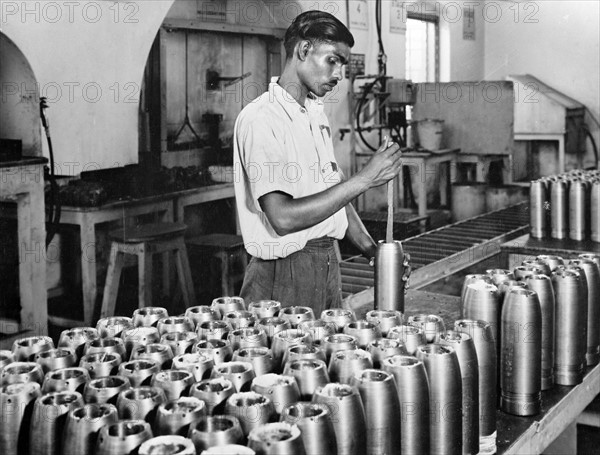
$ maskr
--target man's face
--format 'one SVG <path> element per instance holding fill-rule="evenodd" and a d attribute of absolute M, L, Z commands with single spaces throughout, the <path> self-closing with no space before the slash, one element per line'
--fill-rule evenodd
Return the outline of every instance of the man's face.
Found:
<path fill-rule="evenodd" d="M 317 96 L 322 97 L 332 90 L 338 82 L 342 80 L 342 68 L 348 61 L 350 54 L 350 49 L 348 45 L 344 43 L 315 42 L 309 49 L 306 58 L 300 67 L 300 79 L 305 86 Z"/>

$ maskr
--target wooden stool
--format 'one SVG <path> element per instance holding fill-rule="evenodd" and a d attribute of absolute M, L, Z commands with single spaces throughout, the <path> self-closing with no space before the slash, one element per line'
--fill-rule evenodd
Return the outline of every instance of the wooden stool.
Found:
<path fill-rule="evenodd" d="M 152 258 L 154 254 L 174 252 L 179 282 L 186 307 L 197 305 L 184 238 L 184 234 L 187 226 L 181 223 L 154 223 L 130 228 L 122 228 L 110 233 L 112 241 L 108 268 L 100 317 L 103 318 L 113 316 L 117 299 L 120 276 L 125 260 L 125 254 L 136 255 L 138 259 L 139 295 L 139 308 L 152 305 Z M 163 277 L 165 286 L 168 291 L 168 265 L 165 260 L 163 267 L 164 271 Z"/>
<path fill-rule="evenodd" d="M 191 250 L 200 254 L 214 257 L 219 260 L 220 264 L 221 286 L 221 292 L 222 296 L 231 296 L 236 295 L 236 283 L 242 282 L 248 261 L 247 254 L 245 250 L 242 237 L 237 235 L 216 233 L 212 234 L 194 237 L 186 240 Z M 233 273 L 233 263 L 237 258 L 243 265 L 242 270 L 238 273 Z"/>

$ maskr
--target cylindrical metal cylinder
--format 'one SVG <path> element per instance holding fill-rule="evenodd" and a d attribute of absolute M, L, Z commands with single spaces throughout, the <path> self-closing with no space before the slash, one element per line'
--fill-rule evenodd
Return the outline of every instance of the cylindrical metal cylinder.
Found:
<path fill-rule="evenodd" d="M 91 379 L 105 376 L 109 376 L 117 373 L 118 367 L 122 362 L 120 355 L 116 353 L 96 353 L 94 354 L 87 354 L 81 357 L 79 364 L 79 366 L 88 370 Z"/>
<path fill-rule="evenodd" d="M 480 451 L 486 450 L 487 454 L 496 452 L 496 414 L 497 392 L 497 355 L 494 336 L 490 324 L 485 321 L 469 320 L 464 319 L 455 322 L 455 330 L 469 334 L 473 340 L 478 359 L 479 375 L 479 419 Z"/>
<path fill-rule="evenodd" d="M 373 368 L 381 368 L 382 361 L 386 358 L 398 355 L 408 355 L 405 344 L 400 339 L 386 338 L 380 338 L 369 343 L 367 350 L 371 356 Z"/>
<path fill-rule="evenodd" d="M 238 444 L 225 444 L 211 447 L 201 452 L 196 452 L 200 455 L 230 455 L 234 454 L 239 455 L 256 455 L 256 452 L 252 449 L 246 446 Z"/>
<path fill-rule="evenodd" d="M 317 341 L 321 340 L 327 336 L 337 333 L 337 328 L 334 323 L 324 321 L 320 319 L 316 319 L 314 320 L 306 321 L 299 324 L 298 329 L 304 332 L 308 333 L 313 341 Z"/>
<path fill-rule="evenodd" d="M 201 323 L 197 326 L 196 331 L 198 335 L 199 340 L 224 339 L 232 329 L 231 325 L 227 321 L 218 320 L 216 321 L 206 321 Z"/>
<path fill-rule="evenodd" d="M 388 338 L 398 339 L 399 341 L 403 342 L 407 352 L 410 355 L 415 355 L 418 347 L 422 344 L 426 344 L 427 340 L 423 329 L 420 327 L 405 325 L 394 327 L 388 332 Z"/>
<path fill-rule="evenodd" d="M 356 337 L 351 335 L 343 334 L 336 334 L 325 337 L 322 341 L 321 346 L 326 355 L 328 361 L 335 352 L 343 350 L 354 349 L 358 348 Z"/>
<path fill-rule="evenodd" d="M 538 259 L 525 259 L 527 260 L 523 260 L 521 265 L 526 266 L 532 266 L 540 269 L 541 270 L 541 274 L 547 275 L 549 278 L 551 275 L 552 270 L 551 272 L 550 266 L 546 263 Z"/>
<path fill-rule="evenodd" d="M 166 397 L 162 388 L 147 386 L 134 387 L 119 393 L 116 404 L 120 419 L 136 419 L 145 420 L 153 423 L 156 416 L 156 410 L 160 404 L 166 402 Z"/>
<path fill-rule="evenodd" d="M 142 420 L 121 420 L 113 424 L 106 425 L 100 429 L 98 439 L 96 445 L 95 455 L 124 455 L 129 454 L 141 445 L 145 441 L 151 439 L 153 435 L 150 424 Z"/>
<path fill-rule="evenodd" d="M 131 384 L 127 378 L 120 376 L 108 376 L 95 379 L 90 381 L 85 385 L 83 395 L 86 403 L 105 403 L 116 404 L 117 397 L 120 392 L 131 388 Z"/>
<path fill-rule="evenodd" d="M 529 276 L 539 274 L 543 274 L 544 270 L 542 267 L 538 267 L 533 265 L 522 265 L 514 267 L 514 271 L 515 279 L 519 281 L 524 281 Z"/>
<path fill-rule="evenodd" d="M 271 345 L 271 349 L 277 366 L 280 369 L 284 355 L 288 347 L 298 345 L 310 345 L 312 341 L 309 333 L 298 329 L 287 329 L 274 334 Z"/>
<path fill-rule="evenodd" d="M 38 398 L 35 402 L 30 429 L 30 454 L 45 455 L 58 454 L 62 453 L 63 433 L 66 416 L 68 412 L 84 405 L 83 398 L 79 392 L 52 392 Z"/>
<path fill-rule="evenodd" d="M 305 449 L 307 454 L 338 455 L 334 426 L 332 422 L 330 410 L 328 405 L 322 403 L 304 402 L 298 402 L 289 405 L 284 408 L 281 414 L 281 421 L 285 422 L 291 425 L 297 425 L 300 430 Z"/>
<path fill-rule="evenodd" d="M 526 278 L 526 282 L 529 289 L 536 292 L 540 303 L 541 313 L 541 327 L 542 331 L 541 346 L 541 391 L 550 389 L 554 383 L 554 350 L 555 302 L 554 291 L 552 285 L 551 278 L 546 275 L 533 275 Z"/>
<path fill-rule="evenodd" d="M 40 384 L 33 382 L 21 382 L 0 387 L 0 408 L 5 414 L 2 419 L 2 423 L 0 426 L 0 452 L 4 455 L 17 455 L 30 453 L 28 445 L 29 440 L 31 416 L 34 404 L 37 398 L 41 396 Z M 13 410 L 9 418 L 6 414 L 8 410 Z"/>
<path fill-rule="evenodd" d="M 375 309 L 380 310 L 393 310 L 404 312 L 404 295 L 408 273 L 406 259 L 401 242 L 396 240 L 392 242 L 379 241 L 377 247 L 375 258 L 375 280 L 374 293 Z"/>
<path fill-rule="evenodd" d="M 300 391 L 297 383 L 294 377 L 275 374 L 272 373 L 259 376 L 252 380 L 251 390 L 268 398 L 272 401 L 276 413 L 280 415 L 285 407 L 300 400 Z"/>
<path fill-rule="evenodd" d="M 457 354 L 460 368 L 462 383 L 462 408 L 463 454 L 471 454 L 475 455 L 479 453 L 479 367 L 474 342 L 470 335 L 466 333 L 453 330 L 448 330 L 440 336 L 440 344 L 450 346 L 454 348 Z"/>
<path fill-rule="evenodd" d="M 569 209 L 569 239 L 580 241 L 585 240 L 587 231 L 586 221 L 588 208 L 587 186 L 585 182 L 579 180 L 575 180 L 570 183 L 569 192 L 569 201 L 568 205 Z"/>
<path fill-rule="evenodd" d="M 34 360 L 41 366 L 44 373 L 55 370 L 75 366 L 77 357 L 74 352 L 68 349 L 58 348 L 40 352 L 34 356 Z"/>
<path fill-rule="evenodd" d="M 457 355 L 453 347 L 437 344 L 420 345 L 417 351 L 417 358 L 423 362 L 428 375 L 430 390 L 430 447 L 432 453 L 461 454 L 462 450 L 462 386 L 461 373 Z"/>
<path fill-rule="evenodd" d="M 542 319 L 540 303 L 536 291 L 514 288 L 506 296 L 502 311 L 501 324 L 501 343 L 502 347 L 500 367 L 501 389 L 500 407 L 503 411 L 510 414 L 522 416 L 528 416 L 538 414 L 541 410 L 541 359 Z"/>
<path fill-rule="evenodd" d="M 32 336 L 30 337 L 20 338 L 14 341 L 12 347 L 12 351 L 17 362 L 22 362 L 33 361 L 35 354 L 55 348 L 54 343 L 50 337 L 46 336 Z"/>
<path fill-rule="evenodd" d="M 258 329 L 262 329 L 267 335 L 268 345 L 272 342 L 274 335 L 279 332 L 284 330 L 291 329 L 291 324 L 287 320 L 277 317 L 269 317 L 265 318 L 259 319 L 256 323 L 254 328 Z"/>
<path fill-rule="evenodd" d="M 381 338 L 382 334 L 379 325 L 379 321 L 369 322 L 365 320 L 358 320 L 347 324 L 344 328 L 343 332 L 347 335 L 355 337 L 357 342 L 358 347 L 364 349 L 372 341 L 376 339 Z"/>
<path fill-rule="evenodd" d="M 284 355 L 283 361 L 283 365 L 290 361 L 298 360 L 303 359 L 318 359 L 326 362 L 325 352 L 320 347 L 314 344 L 312 345 L 298 345 L 289 347 Z"/>
<path fill-rule="evenodd" d="M 248 327 L 252 327 L 257 319 L 255 314 L 248 310 L 237 310 L 228 312 L 223 315 L 222 319 L 227 322 L 235 329 Z"/>
<path fill-rule="evenodd" d="M 465 276 L 461 290 L 461 301 L 464 302 L 466 292 L 469 285 L 476 284 L 478 285 L 483 284 L 494 284 L 494 276 L 489 271 L 485 274 L 468 274 Z M 493 269 L 494 273 L 498 273 L 498 271 L 503 269 Z"/>
<path fill-rule="evenodd" d="M 212 358 L 214 364 L 216 365 L 230 361 L 233 355 L 233 349 L 229 340 L 219 340 L 213 339 L 211 340 L 202 340 L 195 344 L 192 350 L 193 352 L 198 353 L 207 357 Z"/>
<path fill-rule="evenodd" d="M 429 453 L 430 434 L 429 403 L 429 383 L 423 363 L 415 357 L 411 356 L 398 355 L 384 359 L 382 363 L 382 369 L 395 377 L 401 414 L 401 453 L 405 455 Z"/>
<path fill-rule="evenodd" d="M 190 427 L 189 433 L 188 437 L 192 440 L 196 448 L 197 453 L 202 453 L 202 451 L 214 446 L 220 446 L 230 444 L 239 444 L 243 443 L 244 437 L 239 420 L 235 417 L 227 415 L 221 415 L 217 416 L 207 416 L 202 418 Z"/>
<path fill-rule="evenodd" d="M 558 270 L 553 271 L 552 278 L 555 295 L 555 352 L 554 363 L 555 383 L 561 385 L 576 385 L 582 381 L 586 362 L 585 358 L 587 343 L 587 290 L 580 274 L 572 270 Z"/>
<path fill-rule="evenodd" d="M 498 342 L 500 313 L 502 304 L 502 296 L 500 295 L 499 288 L 494 285 L 485 283 L 467 285 L 462 306 L 462 316 L 464 319 L 481 320 L 488 322 L 491 327 L 493 336 L 496 343 Z M 509 281 L 506 281 L 501 284 L 503 285 Z"/>
<path fill-rule="evenodd" d="M 295 360 L 287 363 L 282 374 L 294 376 L 299 387 L 302 401 L 310 399 L 317 388 L 323 386 L 329 382 L 329 377 L 326 364 L 322 360 Z"/>
<path fill-rule="evenodd" d="M 198 337 L 197 333 L 193 332 L 173 332 L 169 333 L 166 333 L 160 337 L 160 344 L 168 345 L 170 347 L 173 354 L 175 356 L 190 352 L 193 345 L 198 341 Z"/>
<path fill-rule="evenodd" d="M 246 309 L 245 301 L 242 297 L 234 296 L 224 296 L 213 299 L 211 306 L 219 311 L 222 317 L 226 313 L 231 311 L 242 310 Z"/>
<path fill-rule="evenodd" d="M 164 391 L 168 401 L 179 399 L 182 395 L 187 395 L 191 386 L 195 381 L 192 373 L 185 370 L 163 370 L 154 374 L 151 380 L 151 385 L 154 387 L 159 387 Z"/>
<path fill-rule="evenodd" d="M 114 337 L 105 337 L 92 340 L 87 342 L 85 348 L 85 354 L 99 353 L 108 352 L 114 352 L 119 354 L 122 359 L 128 359 L 125 346 L 123 339 Z"/>
<path fill-rule="evenodd" d="M 242 392 L 250 390 L 251 382 L 256 376 L 252 363 L 236 361 L 231 361 L 215 366 L 211 374 L 211 378 L 222 377 L 230 380 L 235 388 L 236 392 Z"/>
<path fill-rule="evenodd" d="M 271 455 L 285 454 L 306 455 L 307 453 L 305 449 L 300 429 L 295 425 L 291 425 L 285 422 L 274 422 L 261 425 L 253 429 L 248 436 L 248 447 L 252 449 L 258 454 Z"/>
<path fill-rule="evenodd" d="M 499 286 L 502 282 L 515 279 L 513 272 L 511 270 L 507 269 L 495 268 L 497 269 L 486 269 L 486 273 L 491 279 L 493 285 Z M 463 288 L 467 284 L 465 279 L 465 281 L 463 284 Z"/>
<path fill-rule="evenodd" d="M 276 316 L 281 308 L 281 303 L 277 301 L 273 300 L 260 300 L 258 301 L 250 302 L 248 306 L 248 310 L 254 313 L 257 319 L 272 317 Z"/>
<path fill-rule="evenodd" d="M 591 205 L 590 216 L 590 233 L 591 239 L 595 242 L 600 242 L 600 180 L 596 180 L 592 185 L 591 190 L 590 201 Z"/>
<path fill-rule="evenodd" d="M 178 435 L 165 435 L 151 438 L 140 445 L 138 452 L 139 455 L 154 455 L 158 454 L 165 455 L 196 455 L 196 450 L 192 441 L 185 437 Z"/>
<path fill-rule="evenodd" d="M 27 362 L 21 361 L 19 362 L 13 362 L 4 367 L 0 372 L 0 386 L 2 386 L 16 383 L 29 382 L 35 382 L 41 385 L 44 379 L 44 374 L 41 366 L 34 362 Z M 47 374 L 51 374 L 54 372 L 50 372 Z"/>
<path fill-rule="evenodd" d="M 299 324 L 306 321 L 310 321 L 315 319 L 314 312 L 312 308 L 307 306 L 289 306 L 281 309 L 278 314 L 278 317 L 282 318 L 290 322 L 292 329 L 298 328 Z"/>
<path fill-rule="evenodd" d="M 240 362 L 247 362 L 251 363 L 257 376 L 273 372 L 275 371 L 275 361 L 271 350 L 263 346 L 255 347 L 242 348 L 234 352 L 232 360 Z"/>
<path fill-rule="evenodd" d="M 269 422 L 274 418 L 276 413 L 273 402 L 267 397 L 256 392 L 251 391 L 235 393 L 226 400 L 225 410 L 225 414 L 235 417 L 239 420 L 244 435 L 247 436 L 254 429 Z"/>
<path fill-rule="evenodd" d="M 189 317 L 194 323 L 197 329 L 202 322 L 213 321 L 219 320 L 221 318 L 219 310 L 206 305 L 200 305 L 187 308 L 185 312 L 185 316 Z"/>
<path fill-rule="evenodd" d="M 95 328 L 89 327 L 75 327 L 77 328 L 63 330 L 60 335 L 58 343 L 58 347 L 67 348 L 74 352 L 79 360 L 83 356 L 85 344 L 92 339 L 99 338 L 98 332 Z"/>
<path fill-rule="evenodd" d="M 161 336 L 167 333 L 171 333 L 178 332 L 180 333 L 193 331 L 195 328 L 195 324 L 192 318 L 185 316 L 170 316 L 159 319 L 157 323 L 157 330 Z"/>
<path fill-rule="evenodd" d="M 160 340 L 160 336 L 157 328 L 153 326 L 141 326 L 123 330 L 121 337 L 123 340 L 125 346 L 126 352 L 124 359 L 130 359 L 132 352 L 143 346 L 153 343 L 158 343 Z"/>
<path fill-rule="evenodd" d="M 550 197 L 551 219 L 551 237 L 557 239 L 564 239 L 568 237 L 568 189 L 567 182 L 560 180 L 554 180 L 550 182 Z"/>
<path fill-rule="evenodd" d="M 195 381 L 200 381 L 207 377 L 209 377 L 214 366 L 213 358 L 197 353 L 181 354 L 173 358 L 172 367 L 174 369 L 190 371 L 194 376 Z"/>
<path fill-rule="evenodd" d="M 142 307 L 134 310 L 132 317 L 132 321 L 135 327 L 156 327 L 157 322 L 162 318 L 168 317 L 168 312 L 166 308 L 162 307 Z"/>
<path fill-rule="evenodd" d="M 263 347 L 268 347 L 269 345 L 268 337 L 265 329 L 257 327 L 248 327 L 246 328 L 234 329 L 228 334 L 227 338 L 231 345 L 233 351 L 244 348 Z"/>
<path fill-rule="evenodd" d="M 210 415 L 223 413 L 226 401 L 235 391 L 233 384 L 230 380 L 221 377 L 217 378 L 207 379 L 193 384 L 188 395 L 195 397 L 203 401 L 206 405 L 207 414 Z"/>
<path fill-rule="evenodd" d="M 161 403 L 156 411 L 156 417 L 154 423 L 154 434 L 159 435 L 175 435 L 188 436 L 190 427 L 207 415 L 206 405 L 205 402 L 195 397 L 181 397 L 174 400 Z"/>
<path fill-rule="evenodd" d="M 69 412 L 66 419 L 64 433 L 62 449 L 61 453 L 65 454 L 92 454 L 96 445 L 98 432 L 103 426 L 118 422 L 118 415 L 116 407 L 111 404 L 86 404 L 85 406 L 74 409 Z"/>
<path fill-rule="evenodd" d="M 419 327 L 423 330 L 428 343 L 436 343 L 439 341 L 439 337 L 445 332 L 445 325 L 443 320 L 440 316 L 432 314 L 418 314 L 409 316 L 407 325 Z"/>
<path fill-rule="evenodd" d="M 350 384 L 353 376 L 360 371 L 373 368 L 372 358 L 369 352 L 362 349 L 353 349 L 349 350 L 338 351 L 333 354 L 329 362 L 328 371 L 331 382 L 337 382 L 346 384 Z"/>
<path fill-rule="evenodd" d="M 381 331 L 383 337 L 386 337 L 389 330 L 393 327 L 399 326 L 403 324 L 404 320 L 403 315 L 400 311 L 384 310 L 372 310 L 367 313 L 365 319 L 369 322 L 373 323 L 377 323 Z"/>
<path fill-rule="evenodd" d="M 356 317 L 355 313 L 351 310 L 340 308 L 333 308 L 326 310 L 322 311 L 320 319 L 324 321 L 329 322 L 335 324 L 337 333 L 341 333 L 346 325 L 351 322 L 356 321 Z"/>
<path fill-rule="evenodd" d="M 363 455 L 367 452 L 366 423 L 365 411 L 361 397 L 357 388 L 349 385 L 336 383 L 330 383 L 316 389 L 311 401 L 323 404 L 328 406 L 332 418 L 337 446 L 338 454 L 357 455 Z"/>
<path fill-rule="evenodd" d="M 125 377 L 130 381 L 132 387 L 139 387 L 143 385 L 149 385 L 153 375 L 160 371 L 160 366 L 156 361 L 147 359 L 136 359 L 130 361 L 121 363 L 118 368 L 118 375 Z"/>
<path fill-rule="evenodd" d="M 110 337 L 116 337 L 120 336 L 125 329 L 134 327 L 132 319 L 133 318 L 121 316 L 113 316 L 111 317 L 103 318 L 99 319 L 96 325 L 96 329 L 98 333 L 101 338 Z"/>
<path fill-rule="evenodd" d="M 44 393 L 64 391 L 75 391 L 82 392 L 90 380 L 90 376 L 88 372 L 85 368 L 77 367 L 72 367 L 53 371 L 47 373 L 42 384 L 42 392 Z M 88 401 L 86 397 L 86 402 Z"/>
<path fill-rule="evenodd" d="M 538 255 L 535 259 L 543 263 L 547 264 L 550 269 L 550 271 L 554 271 L 554 269 L 560 265 L 564 265 L 564 260 L 562 257 L 555 255 Z"/>
<path fill-rule="evenodd" d="M 530 183 L 530 193 L 529 195 L 530 203 L 529 207 L 530 211 L 530 235 L 535 238 L 545 238 L 547 235 L 547 211 L 548 201 L 546 185 L 544 181 L 540 180 L 535 180 Z"/>
<path fill-rule="evenodd" d="M 586 359 L 588 367 L 598 364 L 600 360 L 600 269 L 593 260 L 584 258 L 569 261 L 569 265 L 579 266 L 583 271 L 586 277 L 588 293 L 587 341 L 587 348 Z"/>

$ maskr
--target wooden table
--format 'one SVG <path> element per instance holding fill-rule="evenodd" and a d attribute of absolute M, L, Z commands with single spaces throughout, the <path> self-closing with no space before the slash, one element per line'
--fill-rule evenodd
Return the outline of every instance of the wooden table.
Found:
<path fill-rule="evenodd" d="M 120 220 L 123 224 L 132 222 L 134 218 L 143 215 L 155 214 L 162 221 L 182 221 L 184 208 L 190 205 L 234 197 L 233 184 L 220 184 L 136 199 L 129 199 L 110 203 L 97 207 L 78 207 L 62 206 L 61 224 L 79 226 L 83 299 L 83 310 L 84 324 L 89 325 L 93 322 L 94 312 L 98 293 L 97 272 L 97 252 L 96 248 L 97 240 L 97 228 L 99 224 Z M 80 325 L 80 322 L 61 318 L 61 325 L 70 326 Z"/>
<path fill-rule="evenodd" d="M 600 391 L 600 364 L 588 369 L 582 383 L 574 387 L 556 386 L 549 390 L 542 392 L 542 413 L 531 417 L 518 417 L 497 410 L 497 440 L 498 454 L 520 454 L 529 455 L 542 453 L 555 439 L 576 422 L 577 418 Z M 405 317 L 417 313 L 435 314 L 441 316 L 448 330 L 460 316 L 460 297 L 439 294 L 409 289 L 405 299 Z M 367 311 L 373 309 L 373 300 L 369 301 L 347 298 L 344 302 L 346 307 L 354 310 L 363 319 Z"/>
<path fill-rule="evenodd" d="M 48 326 L 47 313 L 45 226 L 44 180 L 43 165 L 48 161 L 44 157 L 30 157 L 17 161 L 0 163 L 0 199 L 4 202 L 14 202 L 17 206 L 19 272 L 20 314 L 19 320 L 5 319 L 0 319 L 0 333 L 9 334 L 15 334 L 24 330 L 31 331 L 33 335 L 47 335 Z"/>
<path fill-rule="evenodd" d="M 401 160 L 403 166 L 412 167 L 416 167 L 419 172 L 410 175 L 417 176 L 418 200 L 417 199 L 418 211 L 418 216 L 427 216 L 427 180 L 431 177 L 438 178 L 440 173 L 439 165 L 446 164 L 446 179 L 445 183 L 439 185 L 440 199 L 441 205 L 449 207 L 449 196 L 451 189 L 452 175 L 455 169 L 456 159 L 461 149 L 444 149 L 433 152 L 425 152 L 415 151 L 403 152 Z M 399 173 L 399 179 L 398 192 L 403 186 L 403 173 Z M 407 196 L 405 193 L 403 201 L 407 202 Z"/>

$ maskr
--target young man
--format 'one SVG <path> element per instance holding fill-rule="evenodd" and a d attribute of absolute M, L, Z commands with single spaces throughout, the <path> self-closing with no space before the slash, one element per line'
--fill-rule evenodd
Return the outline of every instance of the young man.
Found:
<path fill-rule="evenodd" d="M 401 164 L 398 144 L 382 145 L 365 167 L 345 181 L 334 157 L 331 130 L 320 99 L 333 89 L 342 78 L 342 67 L 347 64 L 354 38 L 346 26 L 328 12 L 307 11 L 296 18 L 287 30 L 285 37 L 286 62 L 281 76 L 272 80 L 268 91 L 244 108 L 236 120 L 234 135 L 235 192 L 240 226 L 246 249 L 251 256 L 240 295 L 248 302 L 268 299 L 280 301 L 283 306 L 300 305 L 312 307 L 317 318 L 323 310 L 341 305 L 341 279 L 335 241 L 346 236 L 369 259 L 375 256 L 376 244 L 366 230 L 350 202 L 368 189 L 384 184 L 398 174 Z"/>

